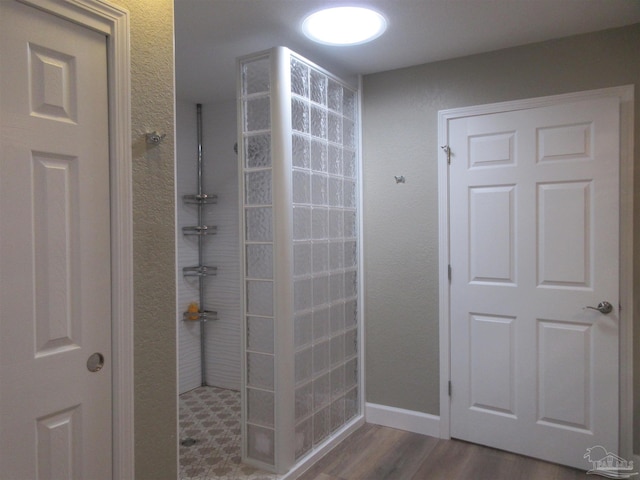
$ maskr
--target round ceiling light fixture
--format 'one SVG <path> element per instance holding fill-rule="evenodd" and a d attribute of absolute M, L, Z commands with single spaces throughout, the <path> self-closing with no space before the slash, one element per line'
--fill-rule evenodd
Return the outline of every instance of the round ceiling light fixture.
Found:
<path fill-rule="evenodd" d="M 348 6 L 341 6 L 321 10 L 307 16 L 302 23 L 302 29 L 305 35 L 315 42 L 331 45 L 340 45 L 345 46 L 362 44 L 370 41 L 380 36 L 386 29 L 387 23 L 385 17 L 378 12 L 369 8 Z"/>

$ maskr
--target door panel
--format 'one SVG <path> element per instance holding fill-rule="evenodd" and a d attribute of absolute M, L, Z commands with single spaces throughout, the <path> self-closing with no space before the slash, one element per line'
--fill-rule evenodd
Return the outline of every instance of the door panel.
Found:
<path fill-rule="evenodd" d="M 581 468 L 585 467 L 583 456 L 589 446 L 602 445 L 610 451 L 618 449 L 618 310 L 606 315 L 587 308 L 605 300 L 618 306 L 619 250 L 619 99 L 599 98 L 551 106 L 456 118 L 448 123 L 452 159 L 450 168 L 451 342 L 451 435 L 455 437 Z"/>
<path fill-rule="evenodd" d="M 0 109 L 0 468 L 3 478 L 111 479 L 111 288 L 108 114 L 106 38 L 101 34 L 16 2 L 0 2 Z M 87 370 L 87 358 L 96 351 L 107 359 L 102 370 L 92 373 Z"/>

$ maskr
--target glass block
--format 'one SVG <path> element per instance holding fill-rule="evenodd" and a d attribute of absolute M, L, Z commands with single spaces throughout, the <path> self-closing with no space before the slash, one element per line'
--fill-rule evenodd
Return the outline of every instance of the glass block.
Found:
<path fill-rule="evenodd" d="M 329 78 L 328 85 L 328 106 L 330 109 L 342 113 L 343 95 L 343 87 L 338 83 L 330 79 Z"/>
<path fill-rule="evenodd" d="M 342 136 L 342 141 L 344 146 L 350 148 L 356 148 L 356 132 L 355 123 L 351 120 L 343 119 L 342 124 L 343 131 Z"/>
<path fill-rule="evenodd" d="M 357 303 L 356 299 L 352 299 L 345 302 L 345 328 L 349 328 L 357 326 Z"/>
<path fill-rule="evenodd" d="M 246 274 L 247 278 L 260 279 L 273 279 L 273 246 L 270 244 L 250 244 L 246 246 L 246 265 L 247 269 Z"/>
<path fill-rule="evenodd" d="M 250 280 L 246 282 L 247 288 L 246 294 L 247 302 L 247 313 L 252 315 L 273 316 L 273 281 L 266 281 Z"/>
<path fill-rule="evenodd" d="M 266 391 L 248 388 L 246 389 L 247 397 L 247 410 L 248 422 L 259 425 L 270 427 L 274 427 L 274 393 Z"/>
<path fill-rule="evenodd" d="M 274 430 L 259 426 L 248 424 L 247 427 L 247 457 L 272 465 L 275 465 L 275 441 Z"/>
<path fill-rule="evenodd" d="M 250 315 L 247 319 L 247 350 L 263 353 L 274 353 L 274 335 L 273 318 L 251 317 Z"/>
<path fill-rule="evenodd" d="M 329 262 L 330 270 L 334 270 L 343 268 L 344 264 L 344 246 L 342 242 L 333 242 L 329 244 Z"/>
<path fill-rule="evenodd" d="M 343 207 L 343 184 L 342 179 L 338 177 L 334 177 L 330 176 L 328 183 L 328 198 L 330 206 L 339 207 Z"/>
<path fill-rule="evenodd" d="M 344 294 L 343 273 L 341 272 L 332 274 L 329 278 L 330 288 L 330 298 L 331 302 L 339 301 L 345 298 Z"/>
<path fill-rule="evenodd" d="M 317 206 L 322 205 L 327 205 L 328 201 L 328 178 L 326 175 L 319 173 L 312 173 L 311 178 L 311 196 L 312 204 Z"/>
<path fill-rule="evenodd" d="M 262 134 L 260 135 L 254 135 L 246 137 L 244 141 L 245 147 L 245 152 L 246 168 L 254 168 L 267 167 L 271 166 L 271 134 Z"/>
<path fill-rule="evenodd" d="M 340 396 L 332 402 L 331 407 L 331 430 L 332 432 L 338 429 L 345 424 L 345 401 L 344 396 Z"/>
<path fill-rule="evenodd" d="M 312 348 L 307 348 L 295 353 L 294 365 L 295 375 L 295 384 L 298 385 L 305 383 L 311 380 L 312 376 Z"/>
<path fill-rule="evenodd" d="M 339 115 L 330 112 L 328 116 L 328 137 L 329 141 L 340 144 L 342 144 L 342 117 Z"/>
<path fill-rule="evenodd" d="M 314 415 L 313 420 L 314 441 L 314 445 L 318 445 L 329 435 L 330 431 L 330 405 Z"/>
<path fill-rule="evenodd" d="M 311 142 L 311 169 L 317 172 L 327 172 L 327 144 L 325 141 L 312 139 Z"/>
<path fill-rule="evenodd" d="M 331 393 L 330 374 L 328 371 L 327 373 L 317 378 L 313 381 L 314 403 L 314 410 L 316 411 L 326 405 L 330 403 L 331 399 Z"/>
<path fill-rule="evenodd" d="M 345 332 L 345 339 L 344 343 L 345 359 L 356 355 L 358 350 L 357 337 L 357 329 L 352 329 Z"/>
<path fill-rule="evenodd" d="M 303 168 L 310 168 L 311 157 L 310 148 L 309 138 L 302 135 L 292 134 L 292 160 L 293 166 Z"/>
<path fill-rule="evenodd" d="M 310 313 L 299 314 L 294 317 L 294 346 L 297 351 L 302 347 L 312 342 L 312 314 Z"/>
<path fill-rule="evenodd" d="M 313 306 L 316 307 L 328 303 L 329 299 L 329 276 L 322 276 L 316 277 L 312 279 L 313 297 Z"/>
<path fill-rule="evenodd" d="M 294 243 L 293 249 L 294 273 L 295 276 L 308 275 L 312 273 L 312 256 L 311 254 L 312 248 L 310 243 L 298 243 Z"/>
<path fill-rule="evenodd" d="M 327 102 L 327 76 L 317 71 L 312 69 L 310 72 L 310 96 L 311 100 L 319 104 L 326 106 Z"/>
<path fill-rule="evenodd" d="M 329 211 L 329 237 L 333 239 L 342 239 L 344 231 L 343 229 L 344 225 L 343 220 L 343 211 L 333 209 Z"/>
<path fill-rule="evenodd" d="M 313 346 L 313 375 L 316 376 L 322 372 L 328 369 L 330 365 L 330 342 L 328 339 L 327 341 L 323 341 Z M 316 392 L 316 388 L 314 386 L 314 396 Z M 317 404 L 313 403 L 315 404 L 317 408 Z"/>
<path fill-rule="evenodd" d="M 266 57 L 256 60 L 247 62 L 243 64 L 242 74 L 243 88 L 243 93 L 247 95 L 264 92 L 269 92 L 270 88 L 270 57 Z"/>
<path fill-rule="evenodd" d="M 246 241 L 267 242 L 272 242 L 272 211 L 271 207 L 260 207 L 258 208 L 245 208 L 246 234 Z"/>
<path fill-rule="evenodd" d="M 324 239 L 328 238 L 328 209 L 324 208 L 312 208 L 312 239 L 315 240 Z"/>
<path fill-rule="evenodd" d="M 292 98 L 292 108 L 291 112 L 292 120 L 292 126 L 293 130 L 305 133 L 309 133 L 309 106 L 307 102 L 303 100 L 296 98 Z"/>
<path fill-rule="evenodd" d="M 343 172 L 345 177 L 356 178 L 357 170 L 357 159 L 355 151 L 344 149 L 343 152 Z"/>
<path fill-rule="evenodd" d="M 343 334 L 339 334 L 332 338 L 330 346 L 331 358 L 331 363 L 333 369 L 338 365 L 342 364 L 345 358 L 345 338 Z M 344 375 L 342 371 L 342 378 Z M 333 378 L 332 383 L 333 385 Z"/>
<path fill-rule="evenodd" d="M 346 271 L 344 275 L 345 298 L 353 297 L 357 296 L 357 271 Z"/>
<path fill-rule="evenodd" d="M 313 418 L 309 418 L 296 425 L 295 430 L 295 459 L 298 460 L 311 450 L 313 443 Z"/>
<path fill-rule="evenodd" d="M 255 131 L 266 130 L 270 128 L 270 97 L 258 97 L 260 98 L 249 99 L 244 102 L 245 122 L 244 121 L 245 128 L 245 132 L 250 132 Z"/>
<path fill-rule="evenodd" d="M 307 240 L 311 239 L 311 208 L 307 207 L 295 206 L 293 208 L 293 236 L 294 240 Z"/>
<path fill-rule="evenodd" d="M 345 391 L 344 382 L 344 364 L 341 364 L 332 369 L 331 374 L 331 385 L 332 399 L 336 399 L 340 398 L 344 395 Z"/>
<path fill-rule="evenodd" d="M 314 309 L 312 318 L 313 318 L 313 340 L 316 344 L 321 339 L 326 338 L 329 334 L 329 315 L 330 311 L 328 307 L 324 308 Z"/>
<path fill-rule="evenodd" d="M 356 267 L 357 263 L 358 256 L 357 245 L 357 241 L 344 241 L 344 260 L 343 264 L 344 268 Z"/>
<path fill-rule="evenodd" d="M 328 243 L 313 243 L 312 248 L 312 267 L 314 273 L 328 271 L 328 264 L 329 260 L 328 255 Z"/>
<path fill-rule="evenodd" d="M 247 205 L 270 205 L 272 200 L 272 181 L 271 170 L 265 170 L 263 171 L 249 172 L 245 174 L 245 201 Z"/>
<path fill-rule="evenodd" d="M 325 139 L 327 138 L 327 112 L 324 108 L 313 105 L 311 107 L 311 118 L 310 129 L 311 135 L 318 138 Z"/>
<path fill-rule="evenodd" d="M 335 335 L 340 332 L 344 329 L 344 304 L 342 302 L 334 304 L 330 308 L 330 331 L 331 335 Z"/>
<path fill-rule="evenodd" d="M 272 355 L 267 355 L 259 353 L 253 353 L 249 352 L 247 355 L 247 385 L 252 387 L 265 388 L 263 389 L 273 390 L 274 386 L 274 359 Z"/>
<path fill-rule="evenodd" d="M 355 210 L 344 210 L 344 238 L 357 238 L 357 219 Z"/>
<path fill-rule="evenodd" d="M 295 389 L 295 416 L 296 422 L 308 416 L 312 413 L 313 405 L 313 394 L 312 383 L 310 382 Z"/>
<path fill-rule="evenodd" d="M 357 97 L 355 92 L 348 89 L 349 88 L 343 88 L 343 107 L 342 112 L 345 117 L 352 119 L 356 119 L 356 99 Z"/>
<path fill-rule="evenodd" d="M 306 97 L 309 97 L 309 67 L 304 63 L 292 57 L 291 62 L 291 89 L 293 93 Z"/>
<path fill-rule="evenodd" d="M 347 361 L 344 368 L 345 374 L 345 389 L 348 389 L 352 387 L 357 385 L 358 381 L 358 367 L 357 358 L 352 359 Z"/>
<path fill-rule="evenodd" d="M 354 181 L 349 179 L 344 179 L 343 184 L 343 198 L 344 206 L 348 208 L 356 208 L 357 204 L 356 195 L 356 185 Z"/>
<path fill-rule="evenodd" d="M 294 280 L 294 308 L 295 312 L 297 312 L 308 309 L 312 308 L 312 279 L 308 278 L 303 278 Z"/>
<path fill-rule="evenodd" d="M 328 145 L 328 169 L 329 173 L 336 175 L 343 175 L 343 155 L 342 148 L 334 145 Z"/>
<path fill-rule="evenodd" d="M 345 422 L 346 422 L 356 416 L 359 412 L 359 406 L 358 389 L 354 388 L 345 393 Z"/>
<path fill-rule="evenodd" d="M 310 173 L 307 171 L 294 169 L 292 173 L 292 195 L 294 203 L 303 204 L 308 204 L 311 202 L 310 179 Z"/>

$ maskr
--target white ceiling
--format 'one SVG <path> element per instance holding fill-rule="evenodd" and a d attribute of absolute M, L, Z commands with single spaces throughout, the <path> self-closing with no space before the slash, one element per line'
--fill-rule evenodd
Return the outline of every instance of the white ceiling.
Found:
<path fill-rule="evenodd" d="M 349 78 L 359 74 L 366 74 L 447 59 L 640 22 L 640 0 L 360 0 L 175 0 L 176 69 L 177 99 L 197 103 L 206 103 L 230 100 L 235 97 L 236 57 L 277 46 L 286 46 L 340 76 Z M 368 5 L 383 13 L 388 19 L 388 28 L 385 34 L 368 44 L 346 47 L 339 47 L 315 44 L 301 33 L 301 21 L 306 14 L 324 5 Z"/>

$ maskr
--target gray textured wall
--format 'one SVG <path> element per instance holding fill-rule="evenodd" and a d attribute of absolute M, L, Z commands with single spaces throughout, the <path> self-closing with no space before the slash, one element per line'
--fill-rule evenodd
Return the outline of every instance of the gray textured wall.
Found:
<path fill-rule="evenodd" d="M 133 165 L 134 279 L 135 447 L 136 480 L 177 479 L 177 421 L 175 291 L 175 228 L 174 151 L 174 83 L 173 16 L 173 0 L 114 0 L 129 10 L 131 27 L 131 85 Z M 153 147 L 146 145 L 144 134 L 155 130 L 167 135 L 162 144 Z"/>
<path fill-rule="evenodd" d="M 640 95 L 640 24 L 629 27 L 573 37 L 457 59 L 365 76 L 363 90 L 364 271 L 366 286 L 365 296 L 366 354 L 366 397 L 369 402 L 435 414 L 439 413 L 438 291 L 437 144 L 437 110 L 630 84 L 636 84 L 636 100 Z M 640 233 L 640 106 L 635 100 L 635 162 L 636 166 L 635 223 L 636 239 Z M 640 348 L 635 349 L 635 411 L 640 413 Z M 636 288 L 635 345 L 640 345 L 640 300 Z M 635 451 L 640 451 L 640 418 L 634 421 Z M 639 278 L 640 242 L 636 241 L 636 285 Z M 396 185 L 393 175 L 405 175 L 407 184 Z"/>

